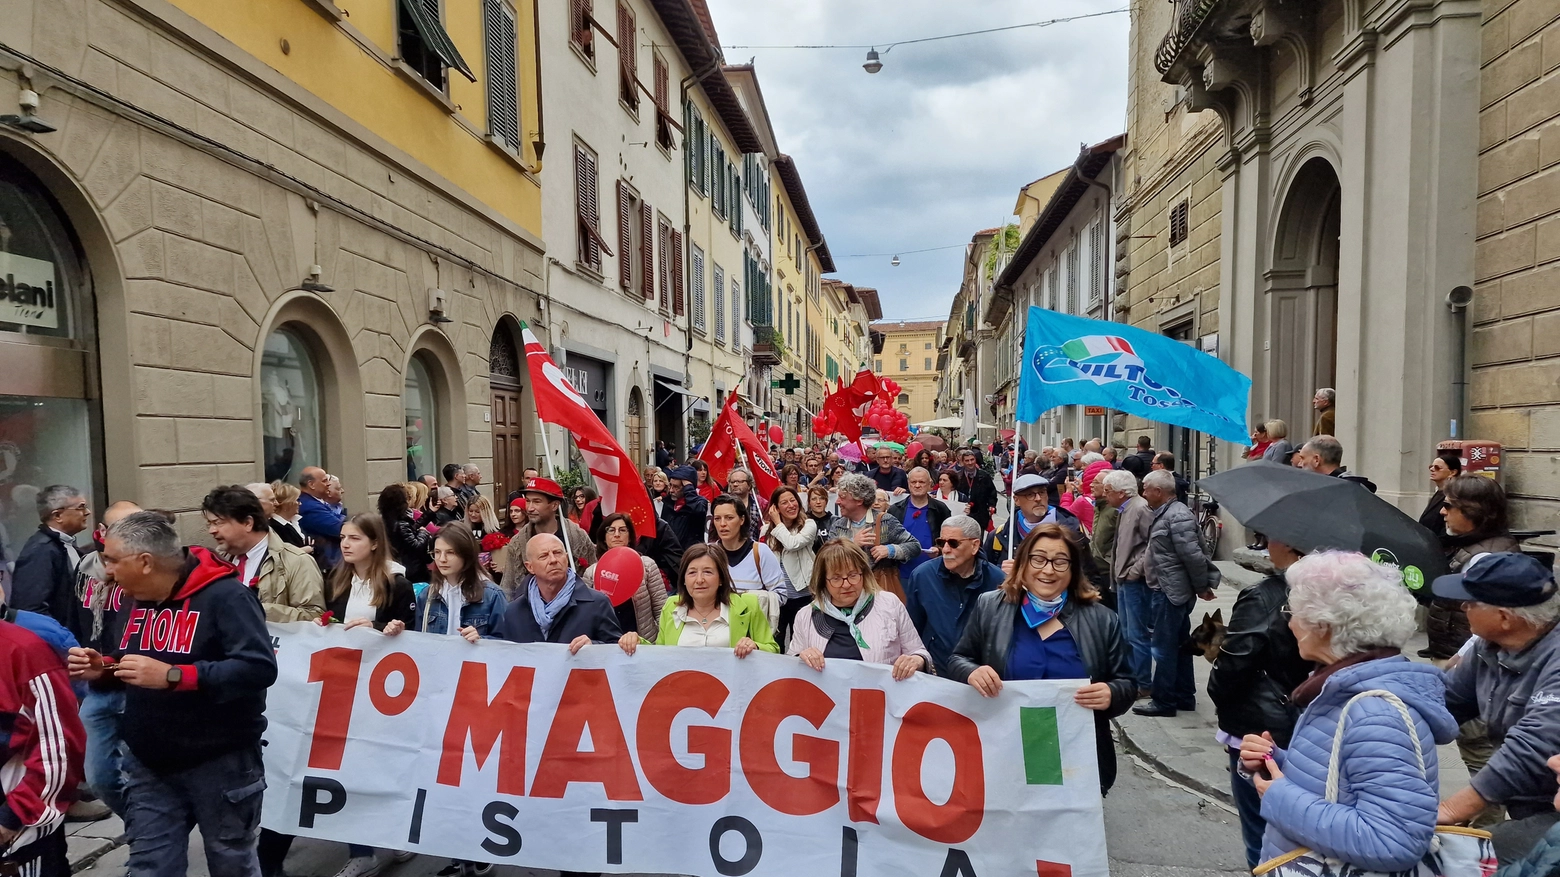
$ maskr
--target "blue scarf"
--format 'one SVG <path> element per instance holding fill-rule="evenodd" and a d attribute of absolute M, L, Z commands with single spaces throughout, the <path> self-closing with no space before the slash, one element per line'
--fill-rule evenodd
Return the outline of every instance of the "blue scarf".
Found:
<path fill-rule="evenodd" d="M 566 582 L 554 599 L 550 602 L 544 602 L 540 594 L 535 576 L 529 576 L 527 583 L 527 595 L 532 613 L 544 639 L 548 636 L 553 623 L 571 598 L 577 582 L 576 574 L 572 568 L 568 570 Z"/>
<path fill-rule="evenodd" d="M 1068 596 L 1068 592 L 1064 590 L 1060 597 L 1053 601 L 1042 601 L 1032 593 L 1026 592 L 1026 597 L 1021 609 L 1024 620 L 1031 629 L 1036 629 L 1045 624 L 1057 616 L 1066 604 Z"/>

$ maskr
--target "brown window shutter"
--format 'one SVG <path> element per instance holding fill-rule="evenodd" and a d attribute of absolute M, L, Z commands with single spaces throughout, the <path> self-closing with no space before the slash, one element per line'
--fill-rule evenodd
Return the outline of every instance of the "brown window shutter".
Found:
<path fill-rule="evenodd" d="M 640 252 L 642 273 L 641 288 L 643 298 L 647 300 L 655 299 L 654 279 L 654 219 L 652 207 L 646 202 L 641 202 L 640 221 Z"/>
<path fill-rule="evenodd" d="M 662 313 L 669 312 L 672 295 L 672 291 L 669 280 L 669 270 L 671 266 L 671 258 L 669 250 L 669 239 L 670 227 L 663 219 L 657 223 L 657 244 L 660 262 L 659 268 L 660 272 L 658 285 L 660 294 L 659 308 Z"/>
<path fill-rule="evenodd" d="M 594 57 L 591 0 L 570 0 L 571 12 L 571 40 L 583 50 L 588 57 Z"/>
<path fill-rule="evenodd" d="M 599 272 L 601 268 L 601 242 L 599 228 L 599 197 L 596 158 L 577 144 L 575 148 L 576 195 L 579 236 L 578 252 L 580 262 Z"/>
<path fill-rule="evenodd" d="M 620 287 L 627 292 L 632 292 L 632 279 L 633 259 L 631 247 L 632 239 L 632 200 L 627 183 L 620 179 L 617 183 L 618 207 L 618 240 L 619 244 L 618 261 L 620 273 Z"/>
<path fill-rule="evenodd" d="M 654 99 L 656 107 L 663 112 L 666 112 L 668 107 L 669 73 L 666 62 L 657 55 L 654 59 L 653 77 L 654 81 Z"/>
<path fill-rule="evenodd" d="M 671 242 L 671 266 L 674 313 L 679 316 L 685 313 L 685 292 L 683 270 L 683 234 L 673 229 L 670 234 Z"/>
<path fill-rule="evenodd" d="M 638 107 L 637 75 L 637 55 L 636 22 L 632 11 L 625 3 L 619 3 L 617 10 L 617 35 L 620 64 L 620 97 L 631 106 Z"/>

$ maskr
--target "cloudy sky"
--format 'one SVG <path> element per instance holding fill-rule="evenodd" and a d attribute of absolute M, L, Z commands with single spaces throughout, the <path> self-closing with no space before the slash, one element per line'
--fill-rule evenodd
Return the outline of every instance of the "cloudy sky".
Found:
<path fill-rule="evenodd" d="M 880 289 L 886 318 L 945 317 L 960 278 L 962 248 L 902 256 L 901 266 L 890 267 L 890 257 L 850 258 L 852 254 L 888 253 L 964 244 L 976 230 L 996 226 L 1011 214 L 1020 186 L 1073 162 L 1081 142 L 1094 143 L 1121 132 L 1125 122 L 1127 14 L 1119 14 L 1037 28 L 897 47 L 883 57 L 884 69 L 874 76 L 863 72 L 864 50 L 732 48 L 800 44 L 877 44 L 1017 24 L 1126 7 L 1126 0 L 785 0 L 776 4 L 751 0 L 708 0 L 728 63 L 754 62 L 781 148 L 794 157 L 843 280 Z"/>

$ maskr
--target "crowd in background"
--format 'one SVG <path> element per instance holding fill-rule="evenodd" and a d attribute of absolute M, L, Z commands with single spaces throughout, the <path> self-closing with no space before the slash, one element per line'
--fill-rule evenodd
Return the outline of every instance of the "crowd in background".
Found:
<path fill-rule="evenodd" d="M 304 469 L 298 482 L 214 487 L 200 506 L 212 547 L 182 545 L 170 515 L 120 500 L 107 508 L 85 555 L 76 547 L 93 514 L 79 490 L 57 485 L 39 493 L 40 528 L 19 557 L 9 605 L 43 635 L 40 648 L 0 621 L 0 645 L 22 655 L 13 666 L 72 693 L 57 704 L 68 755 L 46 795 L 0 813 L 0 843 L 41 877 L 68 874 L 59 822 L 72 801 L 89 801 L 126 818 L 131 874 L 181 873 L 190 825 L 258 824 L 264 698 L 277 673 L 265 622 L 311 621 L 398 635 L 405 631 L 568 647 L 710 647 L 791 655 L 809 673 L 841 659 L 887 665 L 893 678 L 945 677 L 993 698 L 1013 679 L 1084 679 L 1074 700 L 1094 713 L 1102 794 L 1117 775 L 1109 719 L 1127 711 L 1168 717 L 1197 703 L 1188 643 L 1192 608 L 1221 582 L 1201 543 L 1178 460 L 1142 436 L 1132 450 L 1093 439 L 1030 450 L 1022 440 L 914 453 L 883 443 L 858 460 L 840 444 L 773 449 L 781 485 L 761 497 L 749 468 L 732 468 L 718 484 L 701 460 L 679 464 L 665 445 L 644 477 L 655 511 L 653 535 L 607 507 L 589 486 L 567 489 L 533 469 L 509 497 L 488 497 L 478 466 L 450 464 L 436 477 L 382 486 L 372 512 L 345 508 L 340 480 L 317 468 Z M 1502 805 L 1516 826 L 1501 843 L 1503 860 L 1521 855 L 1554 819 L 1541 803 L 1556 787 L 1542 760 L 1560 751 L 1560 605 L 1550 572 L 1513 550 L 1498 484 L 1457 474 L 1456 457 L 1439 457 L 1430 470 L 1438 492 L 1425 518 L 1441 525 L 1457 579 L 1435 585 L 1431 650 L 1454 661 L 1448 673 L 1397 654 L 1414 627 L 1414 599 L 1363 556 L 1330 551 L 1307 557 L 1270 538 L 1266 547 L 1278 574 L 1240 595 L 1208 693 L 1217 706 L 1251 863 L 1307 844 L 1380 869 L 1402 869 L 1423 855 L 1436 822 L 1466 822 Z M 212 874 L 281 877 L 291 837 L 255 832 L 202 832 Z M 1342 445 L 1323 432 L 1294 450 L 1281 423 L 1266 422 L 1261 457 L 1374 487 L 1342 466 Z M 1476 771 L 1473 790 L 1438 802 L 1434 756 L 1417 766 L 1405 756 L 1459 736 Z M 207 620 L 184 653 L 142 633 L 149 612 L 200 606 Z M 638 555 L 643 581 L 618 605 L 595 587 L 600 566 L 625 550 Z M 1373 736 L 1343 734 L 1344 792 L 1328 797 L 1326 749 L 1348 711 L 1351 727 L 1385 728 Z M 353 846 L 339 877 L 371 877 L 411 854 Z M 480 874 L 486 865 L 454 861 L 441 874 Z"/>

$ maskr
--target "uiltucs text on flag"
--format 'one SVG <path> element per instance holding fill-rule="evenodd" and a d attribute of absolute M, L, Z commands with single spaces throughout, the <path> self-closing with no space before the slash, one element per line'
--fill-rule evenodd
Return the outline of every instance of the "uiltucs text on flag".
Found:
<path fill-rule="evenodd" d="M 1210 355 L 1180 341 L 1120 323 L 1071 316 L 1032 306 L 1028 311 L 1016 420 L 1033 424 L 1048 409 L 1066 405 L 1104 406 L 1158 421 L 1191 428 L 1244 446 L 1250 444 L 1247 416 L 1251 379 Z"/>
<path fill-rule="evenodd" d="M 268 696 L 263 825 L 278 832 L 466 860 L 565 870 L 741 877 L 1049 874 L 1106 877 L 1107 863 L 1092 714 L 1072 701 L 1081 680 L 1007 682 L 997 698 L 981 698 L 970 686 L 923 674 L 896 683 L 887 666 L 840 660 L 814 672 L 793 658 L 757 652 L 739 660 L 731 650 L 642 646 L 630 657 L 614 645 L 588 646 L 573 656 L 561 645 L 527 645 L 407 632 L 391 638 L 362 627 L 271 624 L 280 676 Z"/>

